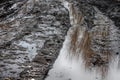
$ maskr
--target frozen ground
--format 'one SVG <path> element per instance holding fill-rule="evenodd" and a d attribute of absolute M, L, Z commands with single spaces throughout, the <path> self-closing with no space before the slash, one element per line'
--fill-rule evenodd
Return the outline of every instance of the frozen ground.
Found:
<path fill-rule="evenodd" d="M 71 25 L 70 24 L 68 10 L 64 8 L 60 1 L 64 1 L 62 0 L 6 0 L 1 0 L 0 3 L 0 80 L 9 79 L 14 80 L 18 79 L 25 80 L 35 79 L 36 80 L 43 80 L 47 74 L 48 70 L 51 69 L 52 65 L 54 62 L 59 53 L 60 49 L 61 49 L 60 55 L 59 56 L 54 65 L 52 70 L 50 70 L 51 75 L 50 79 L 52 79 L 56 76 L 51 76 L 54 75 L 59 76 L 54 79 L 70 79 L 72 75 L 73 79 L 79 78 L 77 70 L 82 70 L 78 67 L 79 63 L 81 66 L 80 62 L 76 62 L 76 60 L 70 61 L 69 60 L 67 55 L 67 58 L 65 57 L 67 52 L 63 52 L 68 50 L 64 47 L 67 41 L 65 41 L 62 50 L 61 47 L 62 45 L 66 34 L 68 29 Z M 88 28 L 89 29 L 91 29 L 93 25 L 95 27 L 94 22 L 93 18 L 94 18 L 96 13 L 93 9 L 93 6 L 98 7 L 102 12 L 105 15 L 112 19 L 117 27 L 120 28 L 120 14 L 119 2 L 115 2 L 118 0 L 67 0 L 65 1 L 70 1 L 74 3 L 77 6 L 79 6 L 78 11 L 79 9 L 83 10 L 85 17 L 86 15 L 86 20 Z M 115 78 L 117 79 L 118 75 L 114 75 L 116 76 Z M 118 72 L 119 71 L 113 70 L 114 72 Z M 75 65 L 77 66 L 71 66 L 71 64 Z M 80 6 L 79 3 L 83 3 Z M 114 42 L 119 45 L 120 43 L 119 43 Z M 57 74 L 55 74 L 56 72 L 57 70 Z M 61 65 L 58 64 L 60 63 Z M 71 73 L 76 73 L 74 74 Z M 67 76 L 64 75 L 66 74 Z"/>
<path fill-rule="evenodd" d="M 112 61 L 109 65 L 108 75 L 103 79 L 101 73 L 99 73 L 95 70 L 98 68 L 94 68 L 90 71 L 86 69 L 85 68 L 83 59 L 81 55 L 80 54 L 79 59 L 75 58 L 76 57 L 71 58 L 70 53 L 71 53 L 70 50 L 71 39 L 70 35 L 73 34 L 70 32 L 74 32 L 71 30 L 74 28 L 70 28 L 68 32 L 64 42 L 63 45 L 63 46 L 58 57 L 53 65 L 53 68 L 49 71 L 48 75 L 45 80 L 118 80 L 120 79 L 120 75 L 119 62 L 119 55 L 114 56 L 111 61 Z M 97 31 L 95 30 L 99 28 L 98 27 L 102 28 L 103 27 L 108 27 L 111 32 L 110 31 L 111 35 L 110 34 L 112 41 L 111 47 L 112 45 L 113 47 L 113 56 L 115 52 L 119 52 L 119 48 L 120 49 L 118 44 L 119 44 L 120 37 L 117 37 L 120 35 L 116 33 L 119 32 L 115 29 L 117 29 L 114 24 L 110 19 L 105 16 L 96 8 L 96 12 L 94 22 L 95 25 L 92 31 Z M 65 1 L 64 4 L 64 5 L 69 12 L 70 10 L 69 5 L 68 7 L 69 2 Z M 81 38 L 84 36 L 81 34 L 79 34 L 80 38 Z M 73 18 L 73 16 L 70 16 L 70 18 Z M 70 24 L 74 25 L 73 23 Z"/>
<path fill-rule="evenodd" d="M 25 80 L 29 80 L 33 78 L 37 80 L 41 80 L 45 77 L 47 72 L 57 56 L 61 47 L 65 34 L 69 27 L 66 27 L 66 25 L 70 25 L 69 23 L 68 14 L 64 7 L 57 1 L 52 2 L 54 1 L 34 0 L 13 0 L 15 1 L 10 1 L 2 3 L 0 7 L 0 55 L 0 80 L 9 79 L 14 80 L 18 79 Z M 12 10 L 14 12 L 10 13 L 6 13 Z M 6 7 L 6 9 L 3 8 Z"/>

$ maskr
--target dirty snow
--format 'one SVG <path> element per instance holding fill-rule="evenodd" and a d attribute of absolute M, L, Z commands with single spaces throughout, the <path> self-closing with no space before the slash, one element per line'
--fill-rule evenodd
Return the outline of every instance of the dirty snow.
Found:
<path fill-rule="evenodd" d="M 98 72 L 97 74 L 94 69 L 93 72 L 88 72 L 90 71 L 85 70 L 83 62 L 83 60 L 80 55 L 79 60 L 73 58 L 72 61 L 69 54 L 70 38 L 70 31 L 68 31 L 68 33 L 66 37 L 65 42 L 63 44 L 63 48 L 62 48 L 58 57 L 54 64 L 52 69 L 49 71 L 48 76 L 45 80 L 81 80 L 79 79 L 86 80 L 101 80 L 98 78 L 100 77 Z M 79 35 L 82 36 L 82 35 L 83 34 Z"/>
<path fill-rule="evenodd" d="M 97 73 L 95 69 L 95 68 L 91 71 L 86 70 L 84 64 L 83 65 L 83 60 L 81 56 L 80 55 L 79 60 L 74 59 L 74 58 L 72 59 L 70 58 L 69 53 L 70 37 L 69 38 L 70 34 L 70 28 L 69 30 L 65 40 L 63 44 L 63 46 L 58 57 L 55 62 L 52 69 L 49 71 L 48 75 L 45 80 L 103 80 L 102 78 L 101 77 L 100 73 Z M 110 66 L 109 70 L 108 75 L 104 80 L 114 80 L 120 80 L 120 72 L 118 68 L 119 58 L 119 56 L 115 56 L 112 61 L 110 65 Z M 63 6 L 69 10 L 68 3 L 68 2 L 65 1 L 63 4 L 65 5 Z"/>

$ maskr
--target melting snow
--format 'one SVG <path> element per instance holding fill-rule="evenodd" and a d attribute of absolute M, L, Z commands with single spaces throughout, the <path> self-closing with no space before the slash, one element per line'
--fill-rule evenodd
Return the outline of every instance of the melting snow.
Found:
<path fill-rule="evenodd" d="M 101 77 L 97 74 L 99 73 L 94 72 L 90 72 L 85 70 L 84 67 L 83 60 L 80 56 L 79 60 L 74 59 L 70 60 L 69 53 L 69 43 L 70 45 L 69 33 L 68 36 L 67 36 L 65 41 L 63 45 L 63 49 L 62 47 L 60 54 L 54 64 L 52 69 L 49 71 L 48 76 L 45 80 L 100 80 L 97 78 Z"/>
<path fill-rule="evenodd" d="M 104 80 L 101 77 L 100 73 L 97 73 L 95 69 L 93 70 L 91 71 L 93 72 L 87 71 L 84 67 L 86 66 L 84 66 L 82 57 L 80 56 L 79 60 L 73 59 L 71 60 L 69 56 L 69 50 L 70 40 L 69 35 L 71 34 L 67 34 L 65 41 L 59 55 L 54 64 L 52 69 L 50 70 L 46 79 L 44 80 Z M 108 75 L 105 80 L 120 80 L 120 71 L 118 69 L 119 55 L 117 58 L 116 56 L 112 59 L 114 59 L 110 65 L 110 66 L 109 70 Z M 65 1 L 64 4 L 64 5 L 69 11 L 68 2 Z"/>

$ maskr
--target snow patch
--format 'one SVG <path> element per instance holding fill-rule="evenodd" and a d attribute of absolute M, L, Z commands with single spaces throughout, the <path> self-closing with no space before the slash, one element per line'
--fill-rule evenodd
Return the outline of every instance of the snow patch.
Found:
<path fill-rule="evenodd" d="M 109 73 L 108 78 L 107 80 L 120 80 L 120 71 L 118 67 L 119 61 L 119 56 L 118 56 L 114 57 L 114 58 L 110 65 L 110 69 L 108 73 Z"/>
<path fill-rule="evenodd" d="M 70 38 L 71 40 L 70 36 L 69 36 L 72 31 L 70 31 L 71 27 L 69 30 L 69 31 L 63 44 L 63 46 L 58 57 L 55 62 L 52 69 L 49 71 L 48 76 L 45 80 L 120 80 L 120 72 L 118 68 L 119 59 L 120 57 L 118 56 L 114 56 L 116 57 L 112 58 L 112 63 L 111 61 L 110 67 L 108 73 L 108 77 L 107 75 L 105 79 L 102 79 L 101 74 L 96 72 L 98 71 L 94 68 L 93 67 L 92 71 L 89 71 L 85 69 L 84 63 L 81 55 L 79 58 L 80 59 L 71 59 L 69 54 L 70 48 L 69 50 L 70 42 Z M 70 10 L 69 7 L 69 3 L 66 1 L 63 2 L 65 9 L 66 7 L 69 11 Z M 83 36 L 81 35 L 78 37 L 80 38 Z M 99 18 L 103 20 L 101 17 Z M 102 23 L 106 24 L 103 22 L 102 22 Z M 70 18 L 72 17 L 71 15 Z"/>
<path fill-rule="evenodd" d="M 21 47 L 27 48 L 27 53 L 29 53 L 28 56 L 30 60 L 31 62 L 32 60 L 35 56 L 36 54 L 37 56 L 37 51 L 36 44 L 33 43 L 31 44 L 24 41 L 22 41 L 17 45 L 23 46 Z"/>
<path fill-rule="evenodd" d="M 63 4 L 66 9 L 70 10 L 69 7 L 69 3 L 66 1 L 64 1 Z"/>
<path fill-rule="evenodd" d="M 74 59 L 70 60 L 69 53 L 69 47 L 70 41 L 69 36 L 67 36 L 65 41 L 63 45 L 63 47 L 60 52 L 60 54 L 54 64 L 53 67 L 49 72 L 48 77 L 44 80 L 81 80 L 79 79 L 86 80 L 101 80 L 97 78 L 101 77 L 99 75 L 99 74 L 94 71 L 92 72 L 88 72 L 90 71 L 85 70 L 83 60 L 81 56 L 80 56 L 79 60 Z"/>

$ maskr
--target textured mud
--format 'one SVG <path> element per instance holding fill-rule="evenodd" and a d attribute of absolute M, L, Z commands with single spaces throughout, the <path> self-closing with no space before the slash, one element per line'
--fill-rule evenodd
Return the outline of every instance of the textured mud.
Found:
<path fill-rule="evenodd" d="M 68 12 L 61 3 L 60 0 L 7 0 L 3 0 L 1 1 L 0 2 L 0 80 L 18 80 L 16 79 L 24 80 L 28 80 L 32 79 L 39 80 L 43 80 L 47 74 L 48 70 L 52 67 L 52 65 L 57 57 L 61 48 L 66 34 L 69 27 L 71 27 L 69 19 L 69 16 Z M 111 0 L 107 1 L 103 0 L 66 0 L 73 3 L 82 11 L 86 17 L 85 19 L 88 27 L 88 29 L 90 29 L 94 26 L 93 22 L 94 14 L 96 14 L 95 10 L 94 12 L 94 7 L 98 8 L 105 15 L 109 17 L 120 30 L 120 1 L 118 0 Z"/>

